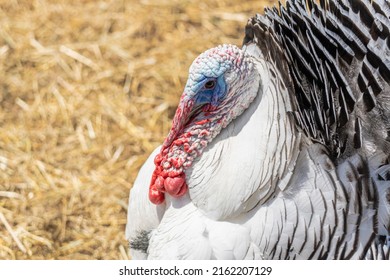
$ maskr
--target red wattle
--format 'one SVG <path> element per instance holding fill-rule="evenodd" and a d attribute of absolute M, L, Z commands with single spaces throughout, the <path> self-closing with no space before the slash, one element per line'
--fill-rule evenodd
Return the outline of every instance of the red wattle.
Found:
<path fill-rule="evenodd" d="M 194 101 L 192 99 L 188 100 L 184 99 L 185 94 L 183 94 L 172 123 L 171 129 L 163 144 L 162 148 L 159 154 L 157 154 L 154 160 L 155 167 L 149 188 L 149 198 L 152 203 L 157 204 L 162 204 L 165 200 L 165 192 L 176 198 L 184 195 L 187 191 L 188 187 L 185 181 L 185 175 L 182 170 L 185 160 L 180 157 L 176 157 L 170 158 L 169 153 L 172 149 L 172 146 L 177 147 L 184 146 L 183 148 L 186 152 L 190 152 L 191 149 L 188 143 L 188 139 L 192 134 L 189 132 L 183 135 L 185 137 L 178 137 L 179 133 L 182 133 L 185 126 L 189 120 L 189 115 L 192 110 Z"/>
<path fill-rule="evenodd" d="M 161 154 L 162 153 L 160 153 L 156 155 L 154 159 L 154 162 L 156 166 L 160 165 L 161 161 L 162 163 L 163 158 Z"/>
<path fill-rule="evenodd" d="M 185 182 L 185 178 L 184 174 L 179 175 L 181 176 L 175 177 L 169 177 L 165 178 L 164 185 L 166 191 L 171 195 L 175 197 L 179 195 L 178 194 L 182 192 L 182 187 L 184 186 Z"/>
<path fill-rule="evenodd" d="M 185 181 L 184 183 L 180 189 L 178 193 L 174 194 L 171 194 L 173 197 L 178 198 L 182 196 L 186 193 L 188 189 L 188 186 Z"/>
<path fill-rule="evenodd" d="M 164 189 L 164 178 L 162 176 L 158 176 L 154 184 L 155 184 L 156 189 L 160 190 L 161 191 L 165 190 Z"/>
<path fill-rule="evenodd" d="M 155 185 L 154 185 L 149 188 L 149 199 L 152 203 L 157 205 L 162 204 L 165 200 L 165 194 L 160 191 L 156 189 Z"/>

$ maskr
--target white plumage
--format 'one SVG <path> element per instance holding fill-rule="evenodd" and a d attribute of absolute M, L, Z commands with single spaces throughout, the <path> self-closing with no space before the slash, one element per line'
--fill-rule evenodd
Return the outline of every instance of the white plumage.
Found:
<path fill-rule="evenodd" d="M 249 21 L 243 51 L 238 51 L 234 46 L 223 46 L 208 51 L 195 61 L 169 136 L 163 146 L 156 149 L 141 169 L 130 194 L 126 237 L 130 242 L 132 258 L 170 259 L 340 259 L 389 258 L 390 198 L 389 132 L 390 128 L 390 77 L 386 76 L 390 51 L 384 40 L 377 47 L 385 56 L 385 63 L 378 66 L 379 72 L 369 72 L 376 62 L 372 53 L 380 55 L 372 46 L 362 57 L 357 51 L 362 34 L 349 31 L 353 39 L 347 44 L 330 42 L 336 33 L 328 25 L 326 18 L 332 23 L 342 18 L 336 9 L 348 9 L 351 18 L 361 13 L 366 5 L 370 16 L 389 22 L 389 4 L 381 1 L 378 8 L 365 1 L 344 7 L 330 0 L 320 6 L 310 1 L 312 23 L 304 2 L 290 0 L 288 9 L 280 8 L 284 13 L 268 10 L 265 17 L 257 16 Z M 378 23 L 362 20 L 355 23 L 364 31 Z M 324 49 L 314 51 L 313 43 L 320 35 L 327 39 L 322 41 Z M 325 67 L 329 61 L 337 61 L 338 75 Z M 313 52 L 302 61 L 293 60 L 306 52 L 311 47 Z M 289 30 L 295 26 L 308 30 L 307 34 Z M 389 39 L 388 31 L 383 31 L 377 37 Z M 187 147 L 199 147 L 203 146 L 194 155 Z M 178 158 L 188 163 L 172 167 Z M 350 70 L 343 68 L 347 60 L 352 66 Z M 248 96 L 248 106 L 239 104 Z M 346 48 L 355 53 L 351 60 Z M 373 108 L 367 94 L 376 102 Z M 231 64 L 226 64 L 225 56 L 230 57 Z M 332 44 L 337 45 L 336 52 L 332 53 Z M 329 48 L 329 53 L 323 57 L 321 53 Z M 380 92 L 376 87 L 370 77 L 377 82 Z M 201 68 L 204 61 L 208 71 Z M 370 90 L 377 91 L 372 98 Z M 373 33 L 370 43 L 377 36 Z M 199 132 L 191 134 L 191 129 Z"/>

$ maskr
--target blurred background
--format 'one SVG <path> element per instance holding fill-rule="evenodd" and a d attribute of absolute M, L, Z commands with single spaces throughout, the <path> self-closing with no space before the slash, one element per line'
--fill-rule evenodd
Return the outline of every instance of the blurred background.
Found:
<path fill-rule="evenodd" d="M 124 235 L 129 191 L 140 167 L 151 151 L 162 142 L 167 133 L 187 76 L 188 69 L 194 58 L 206 49 L 225 43 L 241 45 L 247 19 L 257 13 L 262 13 L 265 6 L 272 6 L 275 1 L 253 0 L 240 1 L 234 0 L 144 0 L 140 1 L 38 0 L 0 0 L 0 259 L 129 259 L 128 245 Z"/>

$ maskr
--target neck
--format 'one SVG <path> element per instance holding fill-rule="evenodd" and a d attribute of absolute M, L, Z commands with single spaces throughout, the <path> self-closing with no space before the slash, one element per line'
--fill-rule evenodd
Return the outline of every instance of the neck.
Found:
<path fill-rule="evenodd" d="M 254 99 L 259 91 L 260 78 L 257 71 L 251 71 L 246 83 L 239 80 L 234 82 L 229 80 L 230 89 L 229 90 L 232 94 L 237 93 L 231 98 L 227 99 L 219 105 L 219 109 L 210 112 L 204 111 L 199 114 L 186 125 L 184 127 L 182 131 L 175 131 L 174 127 L 164 144 L 160 153 L 155 159 L 156 168 L 153 174 L 150 189 L 154 192 L 159 201 L 153 201 L 153 195 L 150 197 L 152 201 L 158 204 L 164 202 L 164 191 L 175 197 L 179 197 L 185 194 L 188 189 L 184 171 L 192 166 L 194 159 L 198 157 L 212 140 L 234 119 L 240 115 L 247 109 Z M 180 110 L 177 114 L 183 114 Z"/>
<path fill-rule="evenodd" d="M 290 170 L 295 164 L 299 148 L 300 136 L 296 131 L 292 117 L 290 112 L 292 112 L 290 96 L 287 88 L 278 71 L 276 66 L 270 62 L 262 62 L 264 68 L 268 76 L 266 88 L 262 102 L 263 109 L 265 113 L 264 120 L 262 123 L 262 128 L 267 136 L 263 139 L 262 165 L 260 185 L 257 191 L 257 202 L 264 203 L 271 197 L 275 195 L 284 185 L 291 174 Z"/>
<path fill-rule="evenodd" d="M 295 147 L 299 142 L 294 131 L 293 122 L 289 116 L 289 98 L 287 89 L 282 80 L 278 80 L 278 73 L 273 65 L 264 61 L 259 61 L 257 66 L 263 82 L 257 96 L 249 108 L 239 117 L 226 127 L 210 144 L 203 153 L 185 173 L 188 174 L 189 193 L 194 204 L 201 209 L 209 216 L 218 219 L 228 218 L 250 210 L 258 203 L 263 204 L 274 194 L 278 192 L 280 182 L 287 176 L 291 164 L 295 162 L 294 153 Z"/>
<path fill-rule="evenodd" d="M 164 193 L 167 192 L 174 197 L 181 197 L 187 192 L 188 188 L 184 171 L 192 166 L 193 161 L 200 155 L 207 146 L 220 132 L 222 128 L 224 128 L 223 124 L 227 122 L 225 117 L 211 116 L 208 119 L 203 112 L 202 115 L 205 117 L 201 119 L 198 117 L 180 133 L 178 135 L 176 139 L 172 141 L 171 145 L 163 145 L 161 152 L 155 157 L 155 170 L 152 177 L 151 186 L 151 190 L 156 189 L 158 192 L 158 201 L 153 201 L 150 195 L 152 202 L 159 204 L 164 201 Z"/>

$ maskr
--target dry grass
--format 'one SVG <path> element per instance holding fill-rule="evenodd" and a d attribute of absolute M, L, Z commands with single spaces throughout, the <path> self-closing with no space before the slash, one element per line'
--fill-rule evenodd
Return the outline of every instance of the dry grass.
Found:
<path fill-rule="evenodd" d="M 189 0 L 97 1 L 0 0 L 0 259 L 124 259 L 129 258 L 124 234 L 128 194 L 139 168 L 151 150 L 161 142 L 167 132 L 191 62 L 201 52 L 220 43 L 242 44 L 246 19 L 262 9 L 270 1 L 250 0 L 240 3 L 236 0 L 204 1 Z"/>

